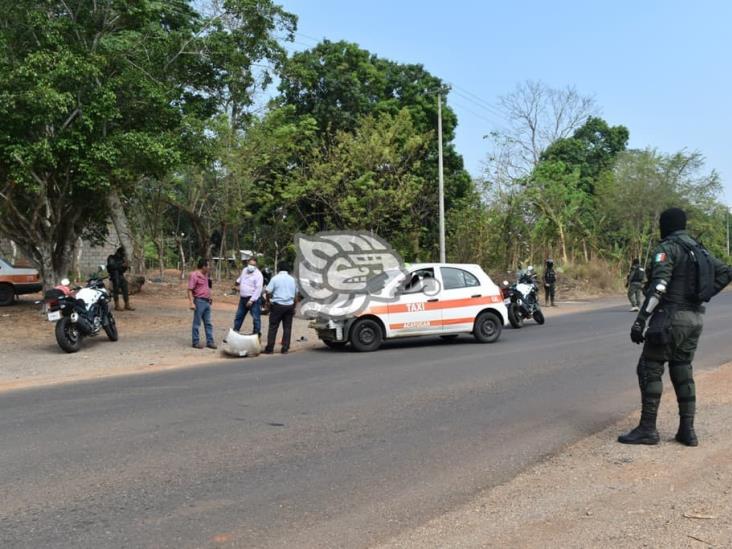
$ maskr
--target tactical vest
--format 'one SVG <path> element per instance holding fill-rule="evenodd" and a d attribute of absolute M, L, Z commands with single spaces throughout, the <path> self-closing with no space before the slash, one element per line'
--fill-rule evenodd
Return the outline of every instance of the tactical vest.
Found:
<path fill-rule="evenodd" d="M 700 282 L 698 278 L 697 266 L 687 250 L 687 246 L 697 246 L 696 242 L 686 235 L 676 235 L 668 239 L 674 244 L 674 265 L 671 280 L 667 287 L 667 292 L 665 296 L 665 301 L 686 308 L 697 308 L 702 304 L 702 300 L 697 298 L 698 286 Z"/>
<path fill-rule="evenodd" d="M 696 305 L 696 303 L 692 303 L 687 299 L 689 285 L 693 282 L 689 279 L 691 273 L 688 265 L 689 259 L 687 255 L 681 247 L 681 246 L 675 243 L 675 247 L 673 259 L 674 265 L 671 280 L 668 284 L 665 296 L 664 301 L 677 305 L 684 306 L 689 306 Z"/>
<path fill-rule="evenodd" d="M 634 283 L 641 283 L 645 280 L 645 275 L 639 266 L 633 268 L 629 277 L 629 282 Z"/>

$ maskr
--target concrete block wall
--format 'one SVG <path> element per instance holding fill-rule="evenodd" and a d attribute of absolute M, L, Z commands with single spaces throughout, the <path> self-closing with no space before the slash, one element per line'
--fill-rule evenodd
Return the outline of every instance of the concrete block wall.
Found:
<path fill-rule="evenodd" d="M 78 270 L 82 278 L 84 278 L 92 273 L 97 271 L 100 265 L 106 265 L 107 257 L 112 254 L 120 245 L 116 237 L 116 234 L 112 232 L 102 245 L 96 246 L 86 241 L 82 241 L 80 250 Z M 11 242 L 6 239 L 0 239 L 0 255 L 9 261 L 13 262 L 12 246 Z M 15 260 L 16 264 L 23 266 L 33 266 L 18 248 Z M 78 273 L 72 273 L 74 276 Z"/>
<path fill-rule="evenodd" d="M 88 242 L 82 241 L 81 246 L 79 263 L 78 268 L 83 278 L 84 277 L 96 271 L 100 265 L 106 265 L 107 257 L 115 252 L 120 245 L 115 234 L 114 237 L 110 235 L 101 246 L 93 246 Z"/>

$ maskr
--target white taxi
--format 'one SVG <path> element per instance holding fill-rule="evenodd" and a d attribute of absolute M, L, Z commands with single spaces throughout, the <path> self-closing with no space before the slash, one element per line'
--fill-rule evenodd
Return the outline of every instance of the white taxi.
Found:
<path fill-rule="evenodd" d="M 341 319 L 318 318 L 309 324 L 328 347 L 339 348 L 350 344 L 356 351 L 373 351 L 379 348 L 385 339 L 418 336 L 440 336 L 444 338 L 454 338 L 461 334 L 472 334 L 479 342 L 494 343 L 499 337 L 508 317 L 501 291 L 479 265 L 464 264 L 424 263 L 410 265 L 407 270 L 408 274 L 395 277 L 391 284 L 397 285 L 391 295 L 396 295 L 396 299 L 386 303 L 375 301 L 357 316 Z"/>

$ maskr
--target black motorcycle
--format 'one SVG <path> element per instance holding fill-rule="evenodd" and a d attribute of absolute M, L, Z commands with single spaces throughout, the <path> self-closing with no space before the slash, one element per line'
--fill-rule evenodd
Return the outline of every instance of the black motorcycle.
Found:
<path fill-rule="evenodd" d="M 544 324 L 545 320 L 543 313 L 539 304 L 538 293 L 538 287 L 536 283 L 536 277 L 526 273 L 522 273 L 519 277 L 518 281 L 510 285 L 508 281 L 504 281 L 502 290 L 505 304 L 507 308 L 509 322 L 513 328 L 521 328 L 525 320 L 532 319 L 540 325 Z"/>
<path fill-rule="evenodd" d="M 111 296 L 104 284 L 104 279 L 97 277 L 91 277 L 85 287 L 70 289 L 68 280 L 64 280 L 60 286 L 45 292 L 43 302 L 45 303 L 49 321 L 56 322 L 55 334 L 58 345 L 65 351 L 69 353 L 77 352 L 80 348 L 83 338 L 97 335 L 103 329 L 110 341 L 118 341 L 118 333 L 115 319 L 109 306 Z"/>

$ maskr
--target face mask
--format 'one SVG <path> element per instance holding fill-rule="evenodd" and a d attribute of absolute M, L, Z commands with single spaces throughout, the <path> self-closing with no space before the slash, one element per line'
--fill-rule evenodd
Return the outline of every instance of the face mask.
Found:
<path fill-rule="evenodd" d="M 253 273 L 255 271 L 256 267 L 252 265 L 248 265 L 246 268 L 247 272 L 249 273 Z"/>

